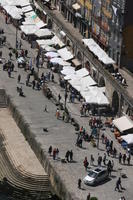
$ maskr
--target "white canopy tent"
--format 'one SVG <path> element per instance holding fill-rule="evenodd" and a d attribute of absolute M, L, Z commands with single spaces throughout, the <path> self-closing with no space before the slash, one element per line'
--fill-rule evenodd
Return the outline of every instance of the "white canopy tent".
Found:
<path fill-rule="evenodd" d="M 7 0 L 0 0 L 0 4 L 2 7 L 6 5 L 8 5 Z"/>
<path fill-rule="evenodd" d="M 20 27 L 22 31 L 23 32 L 27 35 L 31 35 L 35 33 L 39 28 L 35 25 L 21 25 Z"/>
<path fill-rule="evenodd" d="M 17 6 L 21 6 L 21 7 L 25 6 L 30 5 L 30 1 L 28 0 L 18 0 L 20 1 L 16 0 L 0 0 L 0 3 L 3 7 L 4 5 Z"/>
<path fill-rule="evenodd" d="M 75 74 L 71 74 L 64 77 L 65 80 L 68 80 L 76 78 L 81 78 L 90 74 L 89 73 L 87 70 L 88 69 L 82 68 L 82 69 L 75 71 Z"/>
<path fill-rule="evenodd" d="M 63 66 L 67 66 L 71 64 L 65 61 L 61 58 L 53 58 L 49 61 L 54 64 L 58 64 Z"/>
<path fill-rule="evenodd" d="M 43 46 L 43 45 L 47 46 L 54 45 L 54 42 L 52 40 L 48 39 L 44 40 L 44 39 L 40 40 L 36 40 L 36 42 L 37 42 L 39 46 Z"/>
<path fill-rule="evenodd" d="M 48 25 L 42 21 L 41 20 L 37 22 L 30 17 L 26 17 L 24 22 L 21 23 L 24 25 L 35 25 L 39 28 L 45 27 Z"/>
<path fill-rule="evenodd" d="M 99 60 L 103 62 L 103 63 L 108 65 L 109 64 L 113 64 L 116 62 L 111 58 L 110 58 L 104 50 L 100 48 L 100 46 L 91 38 L 89 39 L 82 39 L 83 42 L 89 49 L 91 51 L 97 56 Z"/>
<path fill-rule="evenodd" d="M 59 54 L 56 52 L 49 52 L 45 53 L 45 56 L 48 57 L 52 58 L 59 57 Z"/>
<path fill-rule="evenodd" d="M 64 69 L 60 72 L 64 75 L 68 75 L 76 73 L 75 72 L 75 68 L 71 66 L 67 66 L 62 68 Z"/>
<path fill-rule="evenodd" d="M 22 7 L 22 12 L 24 13 L 29 12 L 33 10 L 31 6 L 32 5 L 27 5 L 29 6 Z"/>
<path fill-rule="evenodd" d="M 46 45 L 41 45 L 41 48 L 47 52 L 51 51 L 56 52 L 57 50 L 53 47 Z"/>
<path fill-rule="evenodd" d="M 43 28 L 47 26 L 48 25 L 41 20 L 37 21 L 38 22 L 35 21 L 36 26 L 39 28 Z"/>
<path fill-rule="evenodd" d="M 31 17 L 36 15 L 37 14 L 33 11 L 29 11 L 31 12 L 25 13 L 26 18 L 27 17 Z"/>
<path fill-rule="evenodd" d="M 82 69 L 76 71 L 76 75 L 84 77 L 85 76 L 89 75 L 89 73 L 87 69 L 86 68 L 82 68 Z"/>
<path fill-rule="evenodd" d="M 128 130 L 133 129 L 133 121 L 126 115 L 124 116 L 123 116 L 119 118 L 113 120 L 113 124 L 118 128 L 120 132 L 123 132 Z"/>
<path fill-rule="evenodd" d="M 24 25 L 35 25 L 35 22 L 30 18 L 28 17 L 24 19 L 26 20 L 21 23 Z"/>
<path fill-rule="evenodd" d="M 20 20 L 22 18 L 21 14 L 22 16 L 23 13 L 21 9 L 16 7 L 16 6 L 5 5 L 4 7 L 3 5 L 3 7 L 10 16 L 14 19 Z"/>
<path fill-rule="evenodd" d="M 88 87 L 92 85 L 96 85 L 96 82 L 89 76 L 84 77 L 80 78 L 78 77 L 68 81 L 76 90 L 80 92 L 83 91 L 88 90 Z"/>
<path fill-rule="evenodd" d="M 122 139 L 126 142 L 128 143 L 126 144 L 133 144 L 133 134 L 129 134 L 121 136 Z"/>
<path fill-rule="evenodd" d="M 68 50 L 65 46 L 64 48 L 58 50 L 57 52 L 59 53 L 60 57 L 61 57 L 65 60 L 68 61 L 66 60 L 70 60 L 74 57 L 72 53 L 69 51 Z"/>
<path fill-rule="evenodd" d="M 92 87 L 91 85 L 89 88 L 88 86 L 88 90 L 82 91 L 80 92 L 81 94 L 85 99 L 87 103 L 101 105 L 109 105 L 109 102 L 107 98 L 101 91 L 99 87 L 95 86 Z"/>
<path fill-rule="evenodd" d="M 35 33 L 35 34 L 37 37 L 41 37 L 52 36 L 52 32 L 48 29 L 46 28 L 44 29 L 38 29 Z"/>
<path fill-rule="evenodd" d="M 55 35 L 52 39 L 52 40 L 55 44 L 56 46 L 58 44 L 60 47 L 61 48 L 66 45 Z"/>

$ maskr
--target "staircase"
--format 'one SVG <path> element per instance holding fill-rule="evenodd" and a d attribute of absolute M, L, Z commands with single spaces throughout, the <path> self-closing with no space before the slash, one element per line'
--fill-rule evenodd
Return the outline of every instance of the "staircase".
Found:
<path fill-rule="evenodd" d="M 52 196 L 51 192 L 50 191 L 50 185 L 48 177 L 48 175 L 39 175 L 31 174 L 25 171 L 21 170 L 21 172 L 17 169 L 16 169 L 14 164 L 11 159 L 9 154 L 6 150 L 4 144 L 4 136 L 1 132 L 0 135 L 0 193 L 4 195 L 5 194 L 10 198 L 14 200 L 50 200 Z"/>
<path fill-rule="evenodd" d="M 6 96 L 5 91 L 4 89 L 0 89 L 0 108 L 6 108 L 7 106 Z"/>

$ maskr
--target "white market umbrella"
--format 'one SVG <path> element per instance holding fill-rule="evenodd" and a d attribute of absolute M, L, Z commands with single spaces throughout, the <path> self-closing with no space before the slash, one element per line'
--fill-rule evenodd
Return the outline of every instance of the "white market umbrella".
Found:
<path fill-rule="evenodd" d="M 54 58 L 59 56 L 60 55 L 56 52 L 49 52 L 45 53 L 46 58 L 47 57 Z"/>

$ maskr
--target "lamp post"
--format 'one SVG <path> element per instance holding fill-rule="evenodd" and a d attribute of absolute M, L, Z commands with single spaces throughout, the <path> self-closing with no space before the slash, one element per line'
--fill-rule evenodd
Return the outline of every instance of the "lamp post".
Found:
<path fill-rule="evenodd" d="M 18 29 L 16 25 L 16 50 L 18 47 L 18 43 L 17 39 L 18 33 Z"/>
<path fill-rule="evenodd" d="M 99 144 L 100 136 L 100 131 L 101 121 L 100 110 L 98 108 L 99 121 L 98 126 L 98 130 L 97 137 L 98 135 L 97 142 L 97 148 L 99 148 Z"/>
<path fill-rule="evenodd" d="M 66 103 L 68 95 L 67 92 L 67 83 L 66 81 L 65 90 L 65 111 L 66 109 Z"/>

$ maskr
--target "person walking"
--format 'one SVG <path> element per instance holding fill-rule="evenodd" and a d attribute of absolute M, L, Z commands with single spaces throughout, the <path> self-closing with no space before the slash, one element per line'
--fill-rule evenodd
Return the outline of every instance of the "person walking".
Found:
<path fill-rule="evenodd" d="M 122 155 L 120 151 L 119 156 L 119 163 L 121 164 Z"/>
<path fill-rule="evenodd" d="M 56 154 L 57 160 L 59 155 L 59 150 L 60 149 L 56 148 Z"/>
<path fill-rule="evenodd" d="M 122 160 L 123 158 L 123 164 L 125 165 L 126 158 L 126 154 L 123 154 Z"/>
<path fill-rule="evenodd" d="M 113 157 L 116 158 L 117 152 L 116 148 L 114 146 L 113 153 Z"/>
<path fill-rule="evenodd" d="M 106 153 L 104 153 L 103 160 L 103 164 L 106 165 Z"/>
<path fill-rule="evenodd" d="M 68 150 L 66 153 L 65 157 L 68 163 L 70 160 L 69 159 L 70 155 L 70 151 Z"/>
<path fill-rule="evenodd" d="M 45 105 L 44 112 L 48 112 L 47 105 Z"/>
<path fill-rule="evenodd" d="M 121 179 L 120 176 L 116 182 L 115 192 L 117 189 L 120 193 L 120 187 L 122 189 L 121 183 Z"/>
<path fill-rule="evenodd" d="M 60 93 L 58 96 L 58 101 L 60 104 L 61 97 Z"/>
<path fill-rule="evenodd" d="M 17 60 L 18 57 L 18 51 L 16 49 L 15 56 Z"/>
<path fill-rule="evenodd" d="M 108 175 L 111 176 L 112 169 L 112 165 L 110 160 L 109 159 L 107 166 Z"/>
<path fill-rule="evenodd" d="M 57 108 L 56 113 L 56 118 L 59 119 L 60 117 L 60 113 L 59 108 Z"/>
<path fill-rule="evenodd" d="M 53 160 L 57 159 L 56 158 L 56 148 L 54 148 L 53 151 Z"/>
<path fill-rule="evenodd" d="M 94 158 L 92 154 L 91 153 L 90 165 L 94 165 Z"/>
<path fill-rule="evenodd" d="M 78 180 L 78 188 L 81 189 L 81 182 L 82 182 L 80 178 Z"/>
<path fill-rule="evenodd" d="M 127 160 L 129 166 L 130 164 L 131 156 L 129 152 L 127 155 Z"/>
<path fill-rule="evenodd" d="M 52 150 L 52 146 L 50 146 L 48 150 L 49 155 L 51 156 Z"/>
<path fill-rule="evenodd" d="M 54 75 L 53 72 L 51 78 L 52 82 L 54 82 Z"/>
<path fill-rule="evenodd" d="M 19 73 L 18 78 L 18 83 L 20 83 L 21 79 L 21 75 Z"/>
<path fill-rule="evenodd" d="M 73 151 L 71 149 L 70 154 L 70 162 L 74 161 L 73 160 Z"/>
<path fill-rule="evenodd" d="M 90 193 L 88 193 L 86 200 L 90 200 L 90 196 L 91 197 Z"/>
<path fill-rule="evenodd" d="M 34 79 L 32 82 L 32 89 L 35 89 L 36 81 Z"/>
<path fill-rule="evenodd" d="M 102 155 L 101 157 L 98 153 L 98 160 L 97 160 L 98 162 L 98 166 L 101 167 L 102 159 Z"/>
<path fill-rule="evenodd" d="M 13 53 L 9 52 L 9 57 L 11 61 L 12 58 L 12 54 Z"/>
<path fill-rule="evenodd" d="M 86 156 L 83 162 L 86 172 L 89 164 L 89 163 L 87 159 L 87 158 Z"/>

